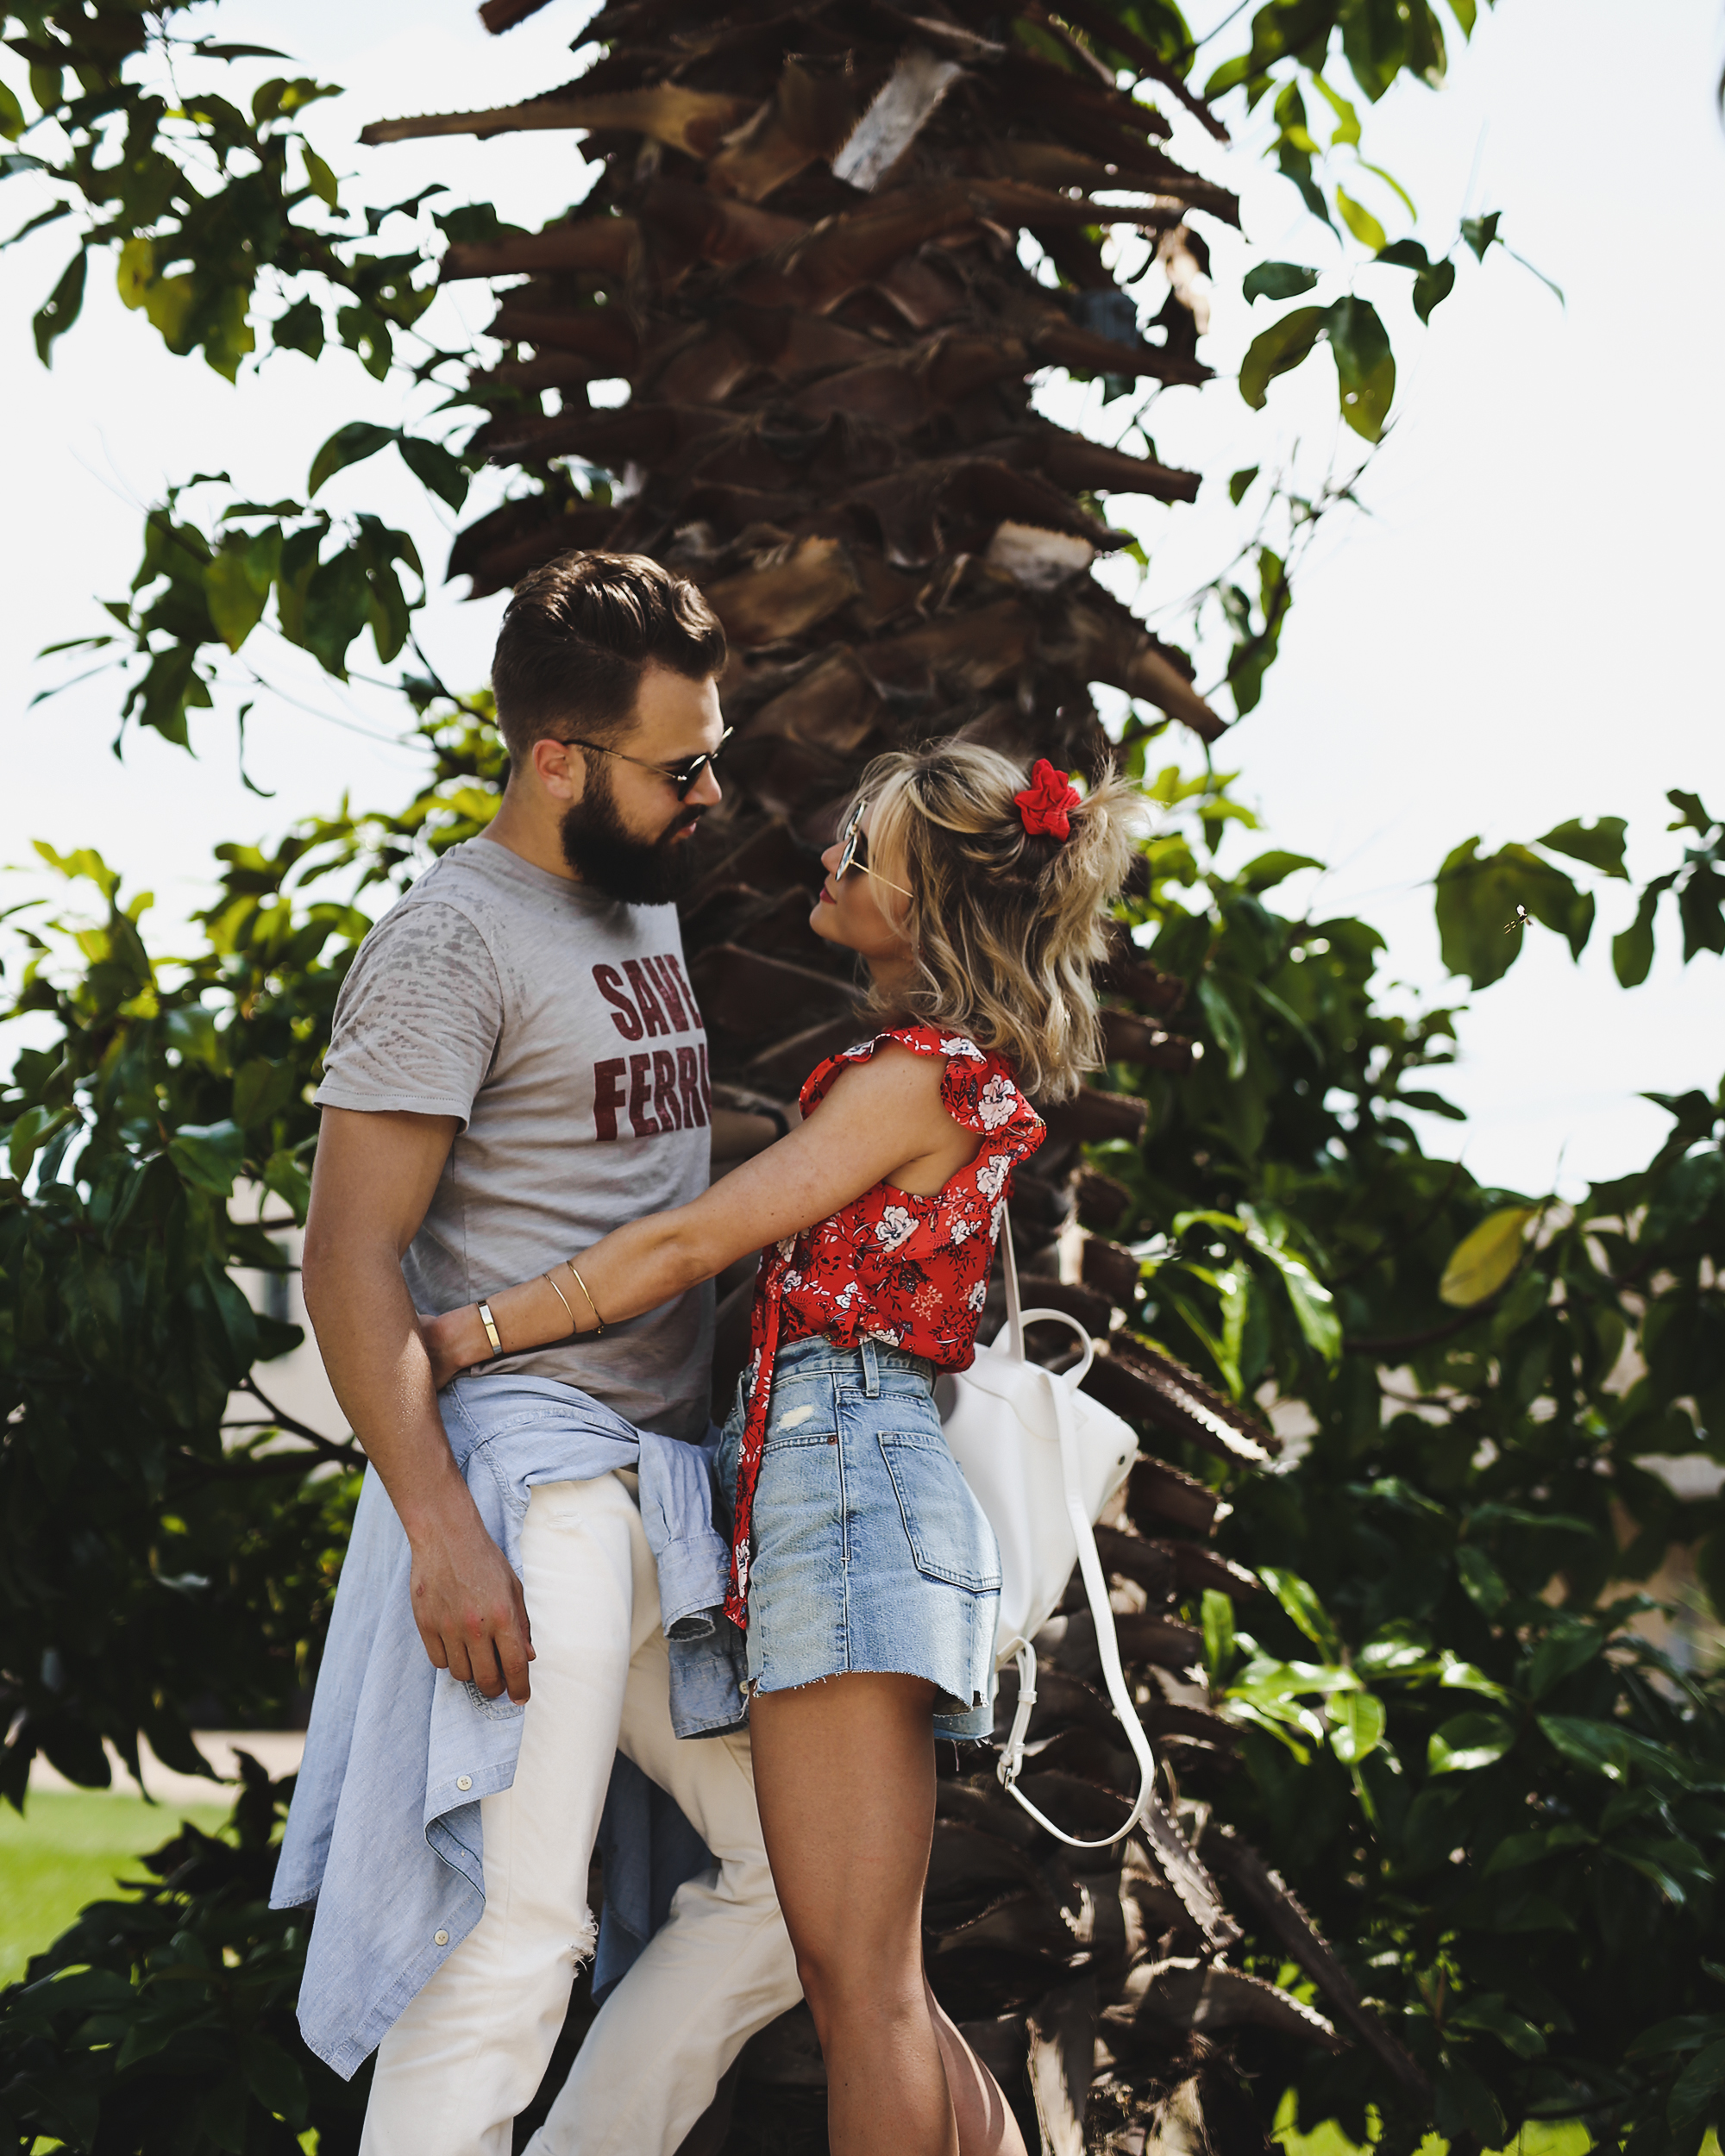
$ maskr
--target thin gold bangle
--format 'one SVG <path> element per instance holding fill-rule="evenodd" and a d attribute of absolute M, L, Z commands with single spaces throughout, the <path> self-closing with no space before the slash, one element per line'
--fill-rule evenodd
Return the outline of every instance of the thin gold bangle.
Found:
<path fill-rule="evenodd" d="M 478 1313 L 493 1354 L 503 1352 L 499 1333 L 487 1300 L 482 1300 L 477 1305 Z"/>
<path fill-rule="evenodd" d="M 569 1320 L 569 1330 L 572 1334 L 578 1330 L 571 1307 L 549 1271 L 542 1276 L 551 1288 L 564 1307 Z"/>
<path fill-rule="evenodd" d="M 572 1259 L 566 1258 L 564 1263 L 588 1303 L 595 1320 L 594 1337 L 604 1337 L 604 1322 L 592 1294 Z"/>

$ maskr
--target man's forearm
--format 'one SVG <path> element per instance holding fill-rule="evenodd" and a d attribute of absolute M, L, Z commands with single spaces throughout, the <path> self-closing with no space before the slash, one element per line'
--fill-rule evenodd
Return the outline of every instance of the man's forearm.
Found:
<path fill-rule="evenodd" d="M 330 1384 L 349 1424 L 379 1474 L 411 1539 L 417 1539 L 451 1503 L 470 1502 L 443 1430 L 432 1374 L 398 1259 L 386 1244 L 371 1248 L 349 1243 L 339 1250 L 307 1250 L 304 1279 L 307 1308 Z"/>

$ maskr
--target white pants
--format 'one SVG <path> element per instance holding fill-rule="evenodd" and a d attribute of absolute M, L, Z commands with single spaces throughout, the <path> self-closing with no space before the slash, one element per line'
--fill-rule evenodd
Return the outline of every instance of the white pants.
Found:
<path fill-rule="evenodd" d="M 801 1996 L 794 1958 L 764 1853 L 746 1735 L 677 1740 L 669 1722 L 668 1652 L 659 1620 L 656 1574 L 636 1503 L 616 1476 L 534 1488 L 522 1537 L 524 1589 L 536 1653 L 514 1784 L 482 1802 L 486 1906 L 481 1920 L 429 1981 L 380 2045 L 360 2156 L 509 2156 L 512 2122 L 536 2092 L 565 2018 L 573 1975 L 594 1936 L 586 1898 L 587 1871 L 615 1752 L 620 1749 L 674 1798 L 717 1859 L 718 1870 L 683 1884 L 668 1921 L 602 2009 L 544 2125 L 530 2145 L 532 2156 L 672 2156 L 748 2037 Z"/>

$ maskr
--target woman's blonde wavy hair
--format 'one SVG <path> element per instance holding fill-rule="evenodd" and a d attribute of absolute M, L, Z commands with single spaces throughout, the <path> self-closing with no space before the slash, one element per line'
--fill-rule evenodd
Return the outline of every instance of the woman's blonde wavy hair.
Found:
<path fill-rule="evenodd" d="M 1145 817 L 1141 796 L 1110 767 L 1070 813 L 1068 839 L 1028 833 L 1013 796 L 1029 787 L 1028 774 L 1000 752 L 951 739 L 877 757 L 861 775 L 856 797 L 873 802 L 869 858 L 881 873 L 870 881 L 883 910 L 904 928 L 912 947 L 912 976 L 872 995 L 873 1008 L 962 1033 L 1007 1058 L 1026 1091 L 1042 1100 L 1061 1100 L 1076 1090 L 1082 1073 L 1102 1067 L 1101 1035 L 1092 971 L 1106 955 L 1105 921 L 1123 886 Z M 903 885 L 909 909 L 880 878 Z"/>

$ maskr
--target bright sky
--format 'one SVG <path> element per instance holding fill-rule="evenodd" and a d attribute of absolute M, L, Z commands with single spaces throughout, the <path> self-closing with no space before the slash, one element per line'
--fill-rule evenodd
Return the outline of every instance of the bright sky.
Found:
<path fill-rule="evenodd" d="M 1427 335 L 1408 310 L 1406 273 L 1368 269 L 1358 288 L 1383 304 L 1402 362 L 1396 428 L 1361 484 L 1370 516 L 1333 518 L 1308 563 L 1264 703 L 1221 747 L 1277 843 L 1329 862 L 1283 893 L 1320 914 L 1360 911 L 1389 937 L 1389 971 L 1427 998 L 1457 1000 L 1438 959 L 1429 878 L 1458 839 L 1530 839 L 1569 815 L 1627 815 L 1637 881 L 1677 862 L 1665 787 L 1725 799 L 1715 645 L 1725 461 L 1717 356 L 1725 347 L 1725 138 L 1715 100 L 1722 22 L 1713 0 L 1646 0 L 1629 41 L 1608 0 L 1499 0 L 1437 94 L 1404 85 L 1364 117 L 1364 156 L 1392 170 L 1420 208 L 1417 237 L 1445 252 L 1461 216 L 1501 208 L 1506 240 L 1565 290 L 1566 307 L 1500 250 L 1463 273 Z M 31 695 L 75 669 L 35 649 L 103 625 L 92 597 L 120 596 L 136 561 L 141 505 L 196 470 L 228 470 L 254 499 L 299 493 L 315 448 L 346 419 L 399 420 L 399 393 L 346 360 L 282 355 L 233 390 L 195 360 L 175 360 L 97 274 L 83 319 L 42 373 L 27 326 L 70 252 L 60 226 L 0 255 L 0 391 L 16 417 L 9 431 L 0 681 L 11 783 L 0 800 L 0 862 L 25 862 L 31 839 L 97 846 L 173 920 L 199 901 L 214 843 L 267 835 L 339 801 L 404 802 L 420 769 L 385 693 L 329 682 L 304 656 L 260 636 L 245 649 L 264 678 L 248 730 L 248 769 L 273 800 L 240 789 L 229 718 L 200 717 L 197 758 L 132 735 L 121 763 L 108 755 L 118 699 L 102 676 L 31 710 Z M 1614 885 L 1581 968 L 1540 931 L 1507 981 L 1474 1000 L 1448 1091 L 1471 1119 L 1424 1133 L 1489 1181 L 1570 1190 L 1646 1160 L 1666 1126 L 1640 1092 L 1716 1087 L 1725 1063 L 1725 981 L 1716 958 L 1681 968 L 1667 923 L 1649 984 L 1627 995 L 1610 979 L 1608 943 L 1632 901 Z M 357 149 L 357 128 L 373 116 L 498 102 L 559 81 L 588 0 L 561 0 L 501 41 L 485 37 L 467 0 L 226 0 L 199 28 L 282 47 L 348 94 L 313 110 L 312 140 L 365 200 L 398 198 L 436 179 L 533 224 L 583 190 L 580 153 L 552 135 Z M 1251 414 L 1226 385 L 1168 393 L 1153 416 L 1159 454 L 1208 475 L 1196 511 L 1129 504 L 1153 557 L 1145 604 L 1167 608 L 1225 565 L 1236 541 L 1225 479 L 1235 467 L 1297 461 L 1308 478 L 1359 446 L 1337 428 L 1329 362 L 1321 356 Z M 1251 244 L 1325 270 L 1339 254 L 1286 185 L 1187 131 L 1176 152 L 1241 190 Z M 321 500 L 380 507 L 414 530 L 436 580 L 455 521 L 403 479 L 391 454 L 330 483 Z M 446 679 L 482 680 L 501 600 L 465 605 L 437 589 L 419 633 Z M 1205 355 L 1225 379 L 1272 309 L 1238 299 L 1241 247 L 1213 225 L 1219 297 Z M 1408 220 L 1378 181 L 1343 178 L 1399 237 Z M 458 286 L 436 304 L 477 324 L 490 310 L 480 290 Z M 22 178 L 5 188 L 7 230 L 41 206 Z"/>

